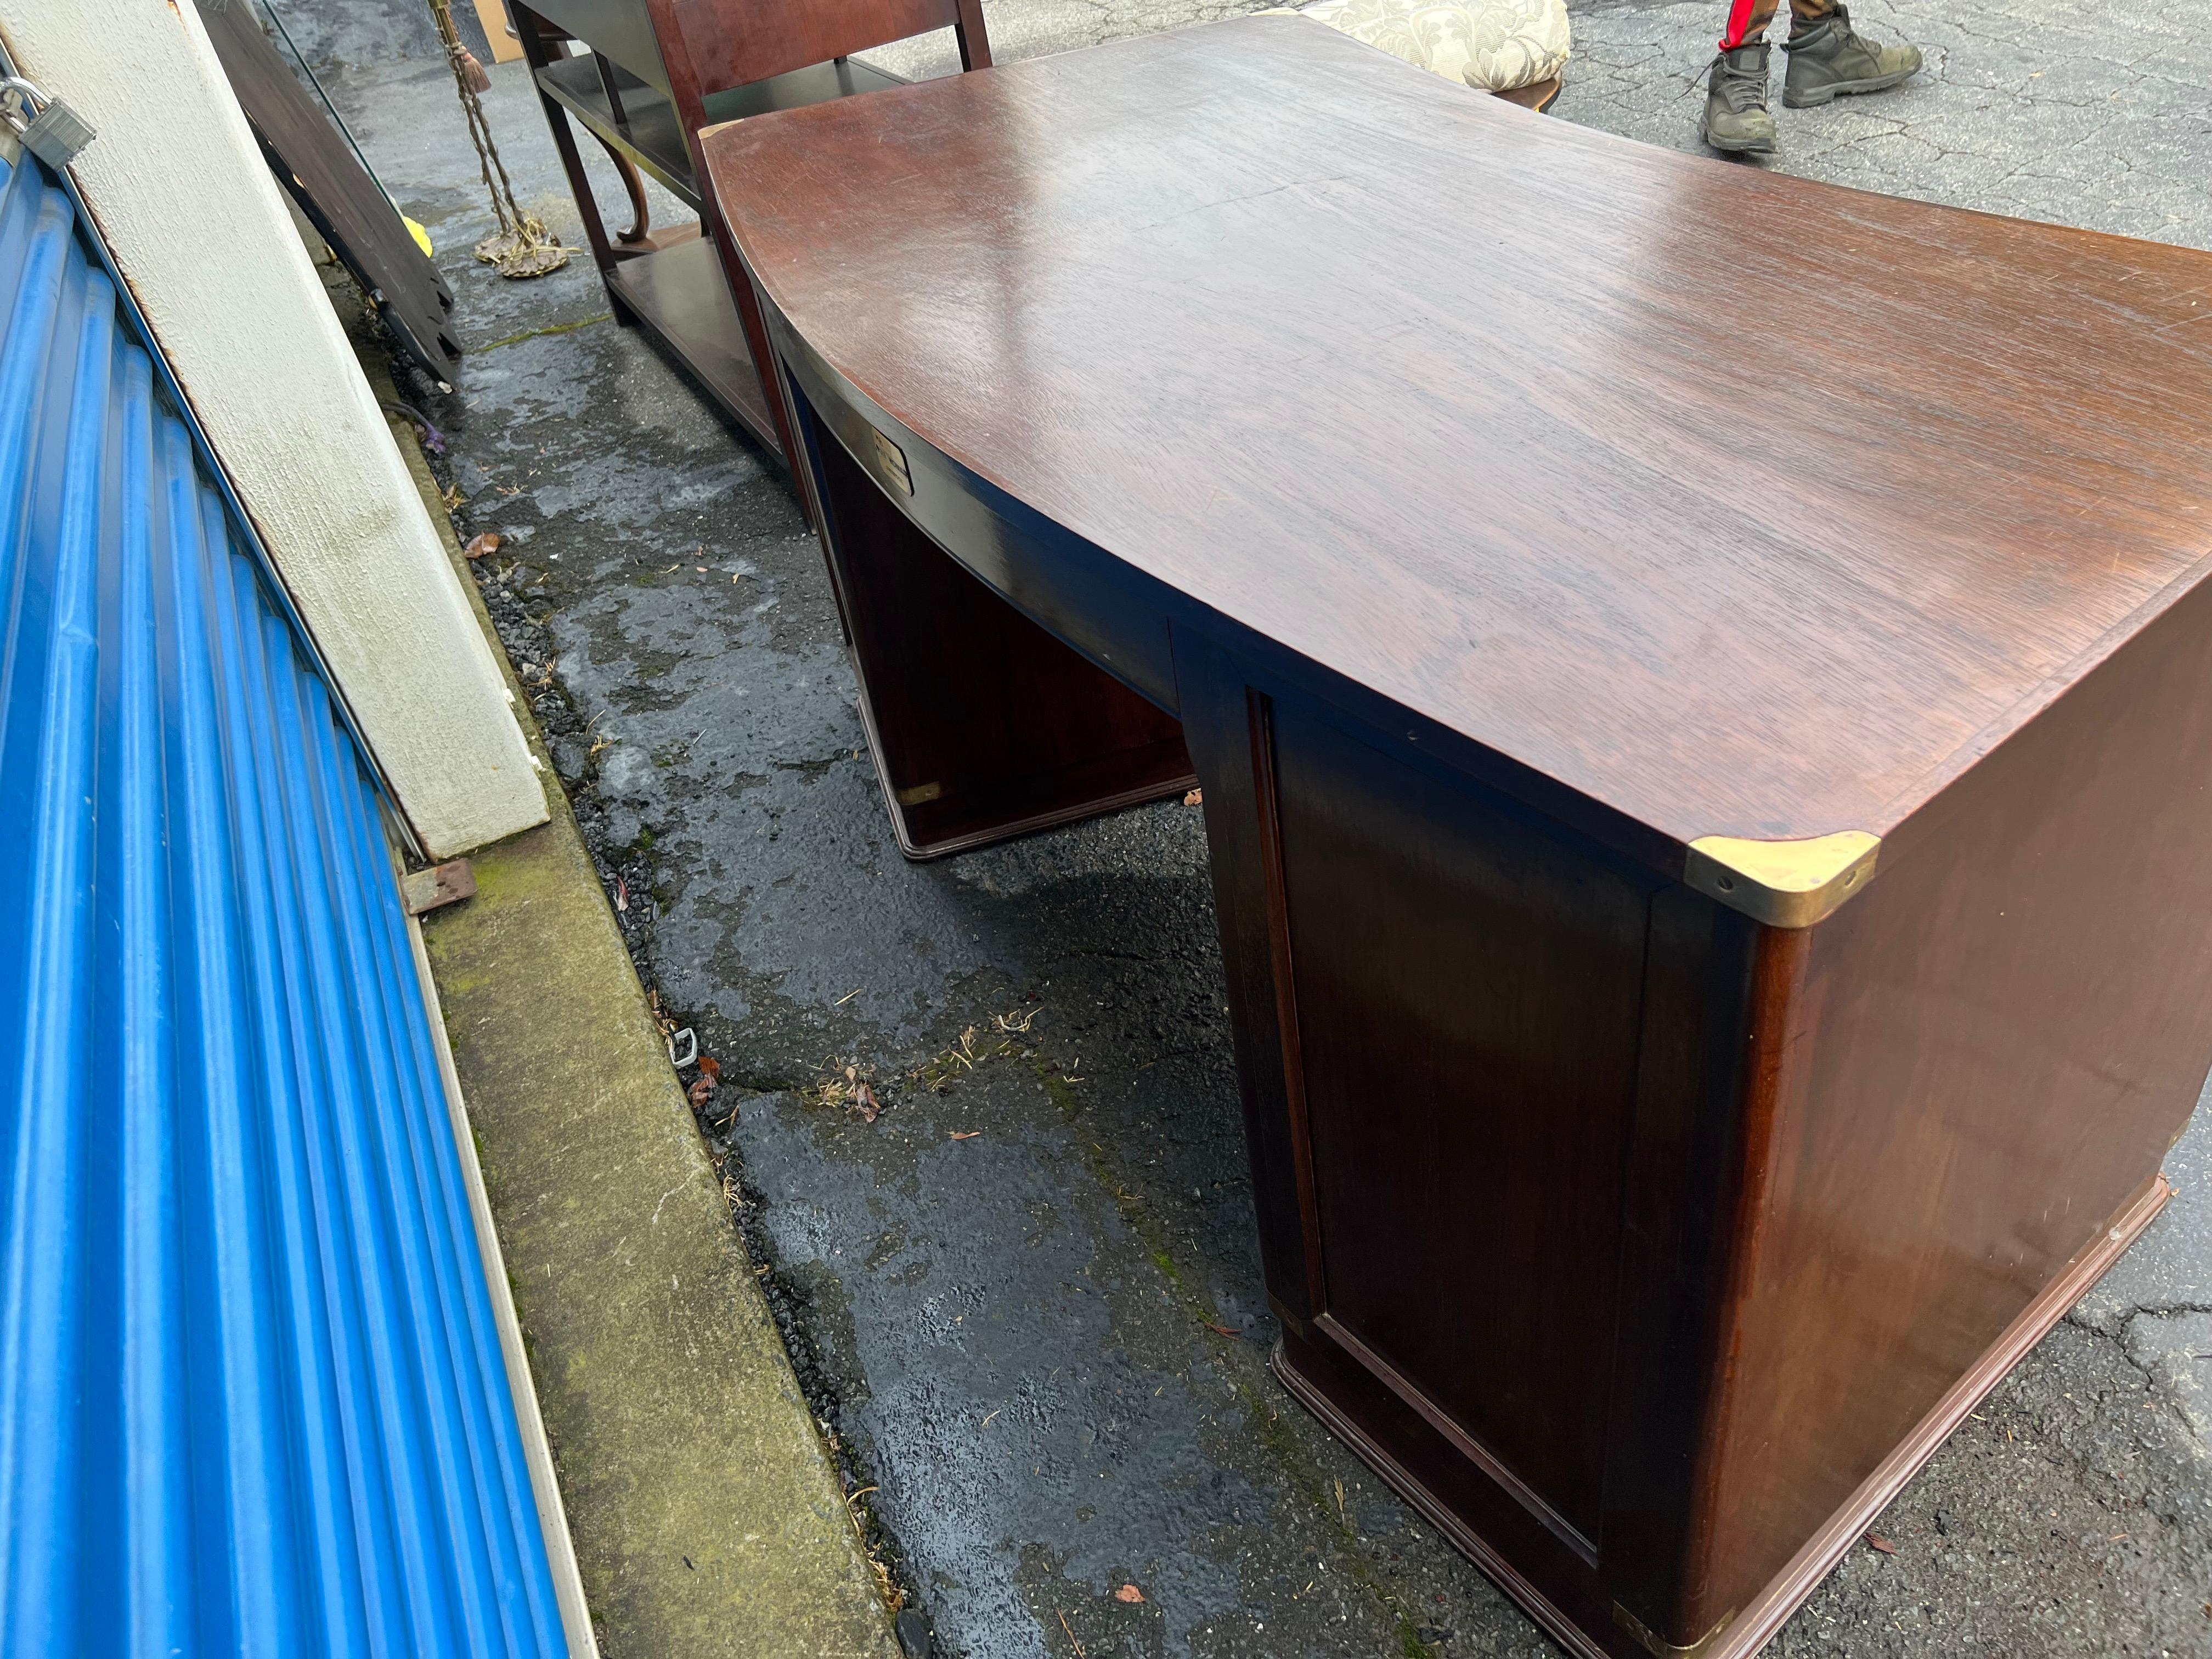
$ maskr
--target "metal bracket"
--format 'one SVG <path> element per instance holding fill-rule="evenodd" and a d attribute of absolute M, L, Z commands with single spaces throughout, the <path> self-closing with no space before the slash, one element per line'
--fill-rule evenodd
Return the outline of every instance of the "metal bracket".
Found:
<path fill-rule="evenodd" d="M 878 471 L 885 482 L 907 495 L 914 495 L 914 486 L 906 457 L 900 447 L 879 430 L 871 428 L 872 451 Z"/>
<path fill-rule="evenodd" d="M 1705 1635 L 1689 1645 L 1670 1644 L 1644 1624 L 1638 1618 L 1616 1601 L 1612 1608 L 1614 1623 L 1626 1632 L 1657 1659 L 1700 1659 L 1735 1620 L 1735 1610 L 1725 1614 Z"/>
<path fill-rule="evenodd" d="M 409 915 L 419 916 L 431 910 L 472 896 L 477 890 L 470 860 L 462 857 L 427 869 L 410 872 L 402 878 L 403 903 Z"/>
<path fill-rule="evenodd" d="M 1781 928 L 1803 928 L 1820 921 L 1864 886 L 1872 874 L 1881 842 L 1875 835 L 1856 830 L 1800 840 L 1764 841 L 1724 836 L 1703 836 L 1690 843 L 1683 877 L 1686 884 L 1768 926 Z"/>
<path fill-rule="evenodd" d="M 4 119 L 26 149 L 57 172 L 65 167 L 95 137 L 95 130 L 60 100 L 51 98 L 27 79 L 11 76 L 0 79 L 0 119 Z"/>

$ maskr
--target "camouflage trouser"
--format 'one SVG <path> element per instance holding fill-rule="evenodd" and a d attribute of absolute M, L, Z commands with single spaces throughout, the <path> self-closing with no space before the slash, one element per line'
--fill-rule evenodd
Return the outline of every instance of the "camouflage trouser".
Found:
<path fill-rule="evenodd" d="M 1731 0 L 1726 30 L 1718 46 L 1724 52 L 1762 38 L 1778 6 L 1778 0 Z M 1832 13 L 1836 0 L 1790 0 L 1794 20 L 1800 26 L 1808 25 Z"/>

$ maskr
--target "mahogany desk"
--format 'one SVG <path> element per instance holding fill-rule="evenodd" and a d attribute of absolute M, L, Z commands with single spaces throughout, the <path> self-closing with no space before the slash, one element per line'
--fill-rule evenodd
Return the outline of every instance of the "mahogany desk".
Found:
<path fill-rule="evenodd" d="M 1954 1425 L 2150 1219 L 2212 1049 L 2212 255 L 1848 191 L 1638 145 L 1470 94 L 1301 18 L 1260 16 L 890 91 L 712 130 L 702 150 L 769 326 L 901 842 L 923 857 L 1182 786 L 1193 761 L 1204 800 L 1282 1378 L 1577 1654 L 1753 1652 Z"/>

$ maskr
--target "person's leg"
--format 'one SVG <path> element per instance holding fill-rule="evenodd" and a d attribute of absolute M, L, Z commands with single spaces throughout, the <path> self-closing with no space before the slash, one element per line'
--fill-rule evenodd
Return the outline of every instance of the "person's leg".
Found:
<path fill-rule="evenodd" d="M 1840 0 L 1791 0 L 1792 27 L 1784 48 L 1790 55 L 1783 100 L 1790 108 L 1826 104 L 1837 96 L 1882 91 L 1917 72 L 1923 60 L 1918 49 L 1909 45 L 1887 46 L 1870 41 L 1852 29 L 1847 8 Z M 1711 70 L 1702 132 L 1708 144 L 1729 153 L 1770 153 L 1777 148 L 1777 134 L 1768 103 L 1769 51 L 1764 37 L 1779 0 L 1731 0 L 1724 31 Z"/>
<path fill-rule="evenodd" d="M 1768 106 L 1769 50 L 1763 36 L 1778 8 L 1778 0 L 1730 0 L 1724 31 L 1708 76 L 1708 96 L 1703 118 L 1703 137 L 1713 148 L 1734 153 L 1767 153 L 1776 149 L 1775 125 Z"/>
<path fill-rule="evenodd" d="M 1725 28 L 1717 49 L 1725 54 L 1747 43 L 1761 41 L 1778 8 L 1778 0 L 1731 0 Z M 1833 0 L 1818 0 L 1825 12 Z M 1792 0 L 1793 10 L 1807 0 Z"/>

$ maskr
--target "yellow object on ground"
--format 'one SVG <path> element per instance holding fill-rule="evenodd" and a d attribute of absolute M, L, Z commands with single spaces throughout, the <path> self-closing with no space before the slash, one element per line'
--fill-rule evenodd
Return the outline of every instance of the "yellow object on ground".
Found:
<path fill-rule="evenodd" d="M 502 0 L 474 0 L 474 6 L 479 21 L 483 28 L 495 63 L 504 63 L 520 59 L 524 55 L 515 32 L 510 23 Z"/>
<path fill-rule="evenodd" d="M 424 227 L 414 219 L 402 216 L 405 227 L 426 258 L 433 255 L 434 251 L 430 239 Z"/>

